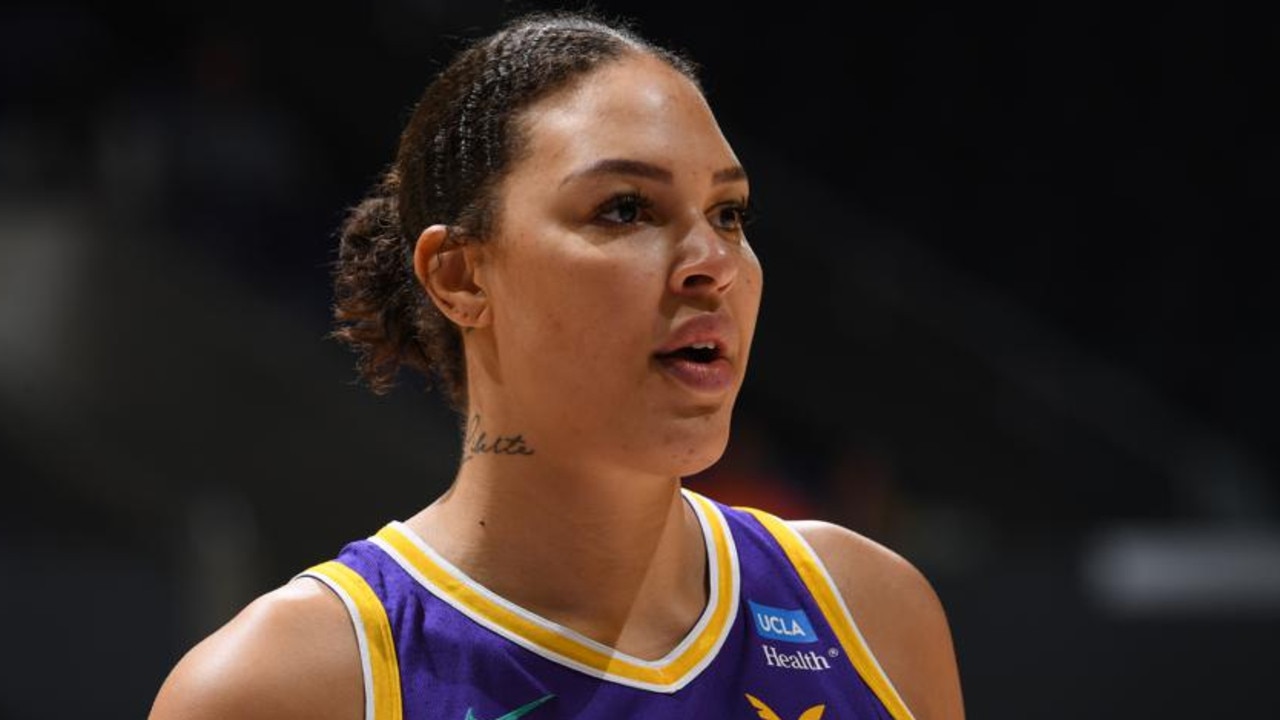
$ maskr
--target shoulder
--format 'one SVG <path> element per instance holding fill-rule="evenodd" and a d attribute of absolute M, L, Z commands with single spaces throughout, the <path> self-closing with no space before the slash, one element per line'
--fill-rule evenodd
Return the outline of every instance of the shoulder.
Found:
<path fill-rule="evenodd" d="M 354 628 L 340 599 L 317 581 L 302 577 L 254 600 L 229 622 L 192 648 L 174 667 L 156 697 L 148 720 L 211 720 L 215 718 L 314 718 L 319 720 L 362 717 L 364 700 L 360 658 Z"/>
<path fill-rule="evenodd" d="M 932 585 L 920 570 L 898 553 L 875 541 L 842 526 L 823 521 L 803 520 L 789 523 L 810 545 L 826 567 L 877 660 L 918 720 L 957 720 L 963 717 L 959 676 L 949 624 L 942 604 Z"/>

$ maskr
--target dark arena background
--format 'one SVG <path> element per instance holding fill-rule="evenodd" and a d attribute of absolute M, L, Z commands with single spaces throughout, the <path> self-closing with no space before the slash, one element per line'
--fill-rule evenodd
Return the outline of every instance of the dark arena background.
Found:
<path fill-rule="evenodd" d="M 765 267 L 764 309 L 728 455 L 689 485 L 725 500 L 841 522 L 898 550 L 932 578 L 951 621 L 971 719 L 1257 717 L 1273 711 L 1280 624 L 1279 298 L 1271 248 L 1278 237 L 1277 24 L 1223 4 L 1026 3 L 965 5 L 646 2 L 598 3 L 701 62 L 710 101 L 751 177 L 758 216 L 748 233 Z M 464 40 L 491 29 L 513 9 L 552 6 L 490 2 L 101 3 L 49 1 L 0 8 L 0 598 L 0 719 L 141 718 L 179 654 L 258 594 L 439 494 L 457 459 L 456 421 L 411 379 L 381 399 L 354 383 L 353 356 L 327 338 L 335 227 L 391 157 L 400 125 L 432 72 Z"/>

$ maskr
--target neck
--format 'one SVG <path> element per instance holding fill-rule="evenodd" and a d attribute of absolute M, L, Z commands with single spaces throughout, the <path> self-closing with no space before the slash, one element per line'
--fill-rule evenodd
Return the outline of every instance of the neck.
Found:
<path fill-rule="evenodd" d="M 681 496 L 679 478 L 639 477 L 578 469 L 548 468 L 527 456 L 474 455 L 465 460 L 451 490 L 408 523 L 432 547 L 482 585 L 523 608 L 632 655 L 657 658 L 679 642 L 703 610 L 706 601 L 704 544 L 697 520 Z"/>

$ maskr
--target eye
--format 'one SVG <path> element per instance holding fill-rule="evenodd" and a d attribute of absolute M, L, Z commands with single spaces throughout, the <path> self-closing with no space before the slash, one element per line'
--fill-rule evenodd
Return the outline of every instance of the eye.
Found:
<path fill-rule="evenodd" d="M 595 216 L 598 222 L 608 225 L 630 225 L 652 219 L 652 201 L 643 196 L 635 193 L 627 193 L 612 197 L 598 209 Z"/>
<path fill-rule="evenodd" d="M 754 219 L 751 207 L 747 201 L 736 201 L 717 206 L 713 210 L 711 221 L 718 229 L 726 231 L 740 231 Z"/>

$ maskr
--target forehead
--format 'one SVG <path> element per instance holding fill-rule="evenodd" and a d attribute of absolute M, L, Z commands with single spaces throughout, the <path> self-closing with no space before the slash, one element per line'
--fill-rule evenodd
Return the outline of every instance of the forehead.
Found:
<path fill-rule="evenodd" d="M 674 166 L 681 164 L 719 168 L 738 164 L 700 90 L 686 77 L 652 55 L 634 54 L 596 69 L 567 88 L 540 100 L 528 109 L 522 119 L 528 142 L 525 169 L 543 173 L 564 171 L 608 157 L 638 159 Z"/>

